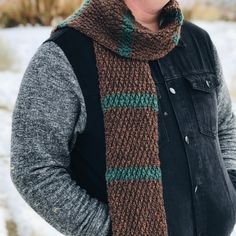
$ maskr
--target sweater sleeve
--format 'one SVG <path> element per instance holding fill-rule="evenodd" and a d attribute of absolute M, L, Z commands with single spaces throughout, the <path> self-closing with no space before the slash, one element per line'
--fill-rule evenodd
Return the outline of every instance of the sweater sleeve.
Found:
<path fill-rule="evenodd" d="M 108 205 L 92 197 L 73 180 L 71 178 L 68 170 L 70 162 L 70 154 L 76 139 L 76 135 L 82 132 L 85 126 L 86 120 L 86 115 L 84 99 L 77 79 L 69 62 L 61 48 L 53 42 L 46 42 L 40 46 L 32 58 L 23 76 L 13 111 L 12 118 L 10 169 L 11 178 L 16 188 L 23 198 L 31 207 L 35 211 L 58 231 L 65 235 L 72 236 L 87 236 L 108 235 L 111 225 L 108 208 Z"/>
<path fill-rule="evenodd" d="M 218 135 L 223 159 L 227 170 L 233 184 L 236 190 L 236 117 L 234 112 L 232 108 L 232 102 L 227 84 L 223 74 L 223 70 L 215 44 L 212 44 L 213 48 L 213 55 L 215 63 L 215 68 L 217 76 L 220 82 L 220 84 L 217 90 L 218 114 Z"/>

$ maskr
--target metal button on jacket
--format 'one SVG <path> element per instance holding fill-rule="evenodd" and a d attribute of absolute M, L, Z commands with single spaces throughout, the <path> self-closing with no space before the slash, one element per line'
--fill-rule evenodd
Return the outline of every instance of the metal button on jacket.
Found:
<path fill-rule="evenodd" d="M 185 136 L 185 141 L 188 145 L 189 144 L 189 140 L 188 136 Z"/>
<path fill-rule="evenodd" d="M 169 89 L 172 94 L 176 94 L 176 93 L 175 89 L 171 87 L 170 89 L 169 87 Z"/>
<path fill-rule="evenodd" d="M 169 114 L 166 112 L 164 112 L 164 116 L 167 116 Z"/>
<path fill-rule="evenodd" d="M 210 83 L 207 79 L 206 82 L 206 83 L 208 87 L 210 87 Z"/>

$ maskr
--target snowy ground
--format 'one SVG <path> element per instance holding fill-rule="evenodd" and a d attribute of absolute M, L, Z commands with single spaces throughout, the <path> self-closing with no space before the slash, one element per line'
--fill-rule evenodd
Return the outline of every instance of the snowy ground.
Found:
<path fill-rule="evenodd" d="M 32 56 L 43 41 L 47 39 L 51 31 L 51 27 L 21 27 L 9 29 L 0 29 L 0 37 L 6 40 L 15 53 L 16 63 L 13 71 L 0 71 L 0 158 L 0 174 L 1 178 L 0 185 L 0 236 L 57 236 L 61 235 L 48 224 L 31 209 L 22 199 L 11 182 L 9 174 L 10 137 L 11 125 L 11 119 L 12 111 L 23 74 Z M 197 24 L 208 31 L 218 50 L 223 67 L 223 71 L 230 90 L 231 91 L 236 90 L 236 69 L 235 65 L 236 53 L 236 23 L 214 22 L 216 23 L 202 22 L 198 21 Z M 236 228 L 235 231 L 231 236 L 236 236 Z M 232 100 L 236 101 L 234 97 L 232 92 Z M 235 110 L 236 112 L 236 105 L 234 105 Z"/>

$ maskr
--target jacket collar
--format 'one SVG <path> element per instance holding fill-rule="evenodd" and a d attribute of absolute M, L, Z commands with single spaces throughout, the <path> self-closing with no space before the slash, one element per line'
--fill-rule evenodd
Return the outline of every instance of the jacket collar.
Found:
<path fill-rule="evenodd" d="M 181 36 L 177 45 L 175 46 L 182 48 L 188 47 L 187 46 L 187 45 L 182 36 Z"/>

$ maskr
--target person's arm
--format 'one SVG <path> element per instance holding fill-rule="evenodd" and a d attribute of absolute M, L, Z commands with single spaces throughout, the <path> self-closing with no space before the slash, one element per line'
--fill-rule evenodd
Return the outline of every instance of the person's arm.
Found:
<path fill-rule="evenodd" d="M 236 190 L 236 117 L 234 112 L 232 109 L 232 102 L 227 84 L 223 74 L 223 70 L 216 47 L 212 42 L 212 47 L 213 55 L 215 63 L 215 68 L 218 79 L 220 82 L 219 88 L 218 86 L 217 91 L 218 113 L 218 135 L 223 159 L 228 173 L 233 184 Z"/>
<path fill-rule="evenodd" d="M 22 80 L 12 116 L 11 149 L 10 170 L 11 178 L 16 188 L 26 202 L 43 218 L 56 229 L 63 234 L 69 236 L 106 236 L 111 228 L 111 223 L 108 209 L 108 205 L 93 198 L 73 180 L 71 178 L 68 172 L 70 161 L 70 153 L 75 142 L 77 134 L 83 131 L 86 121 L 86 116 L 84 100 L 82 94 L 78 81 L 69 62 L 61 49 L 53 42 L 46 42 L 40 46 L 30 62 L 25 72 Z"/>

